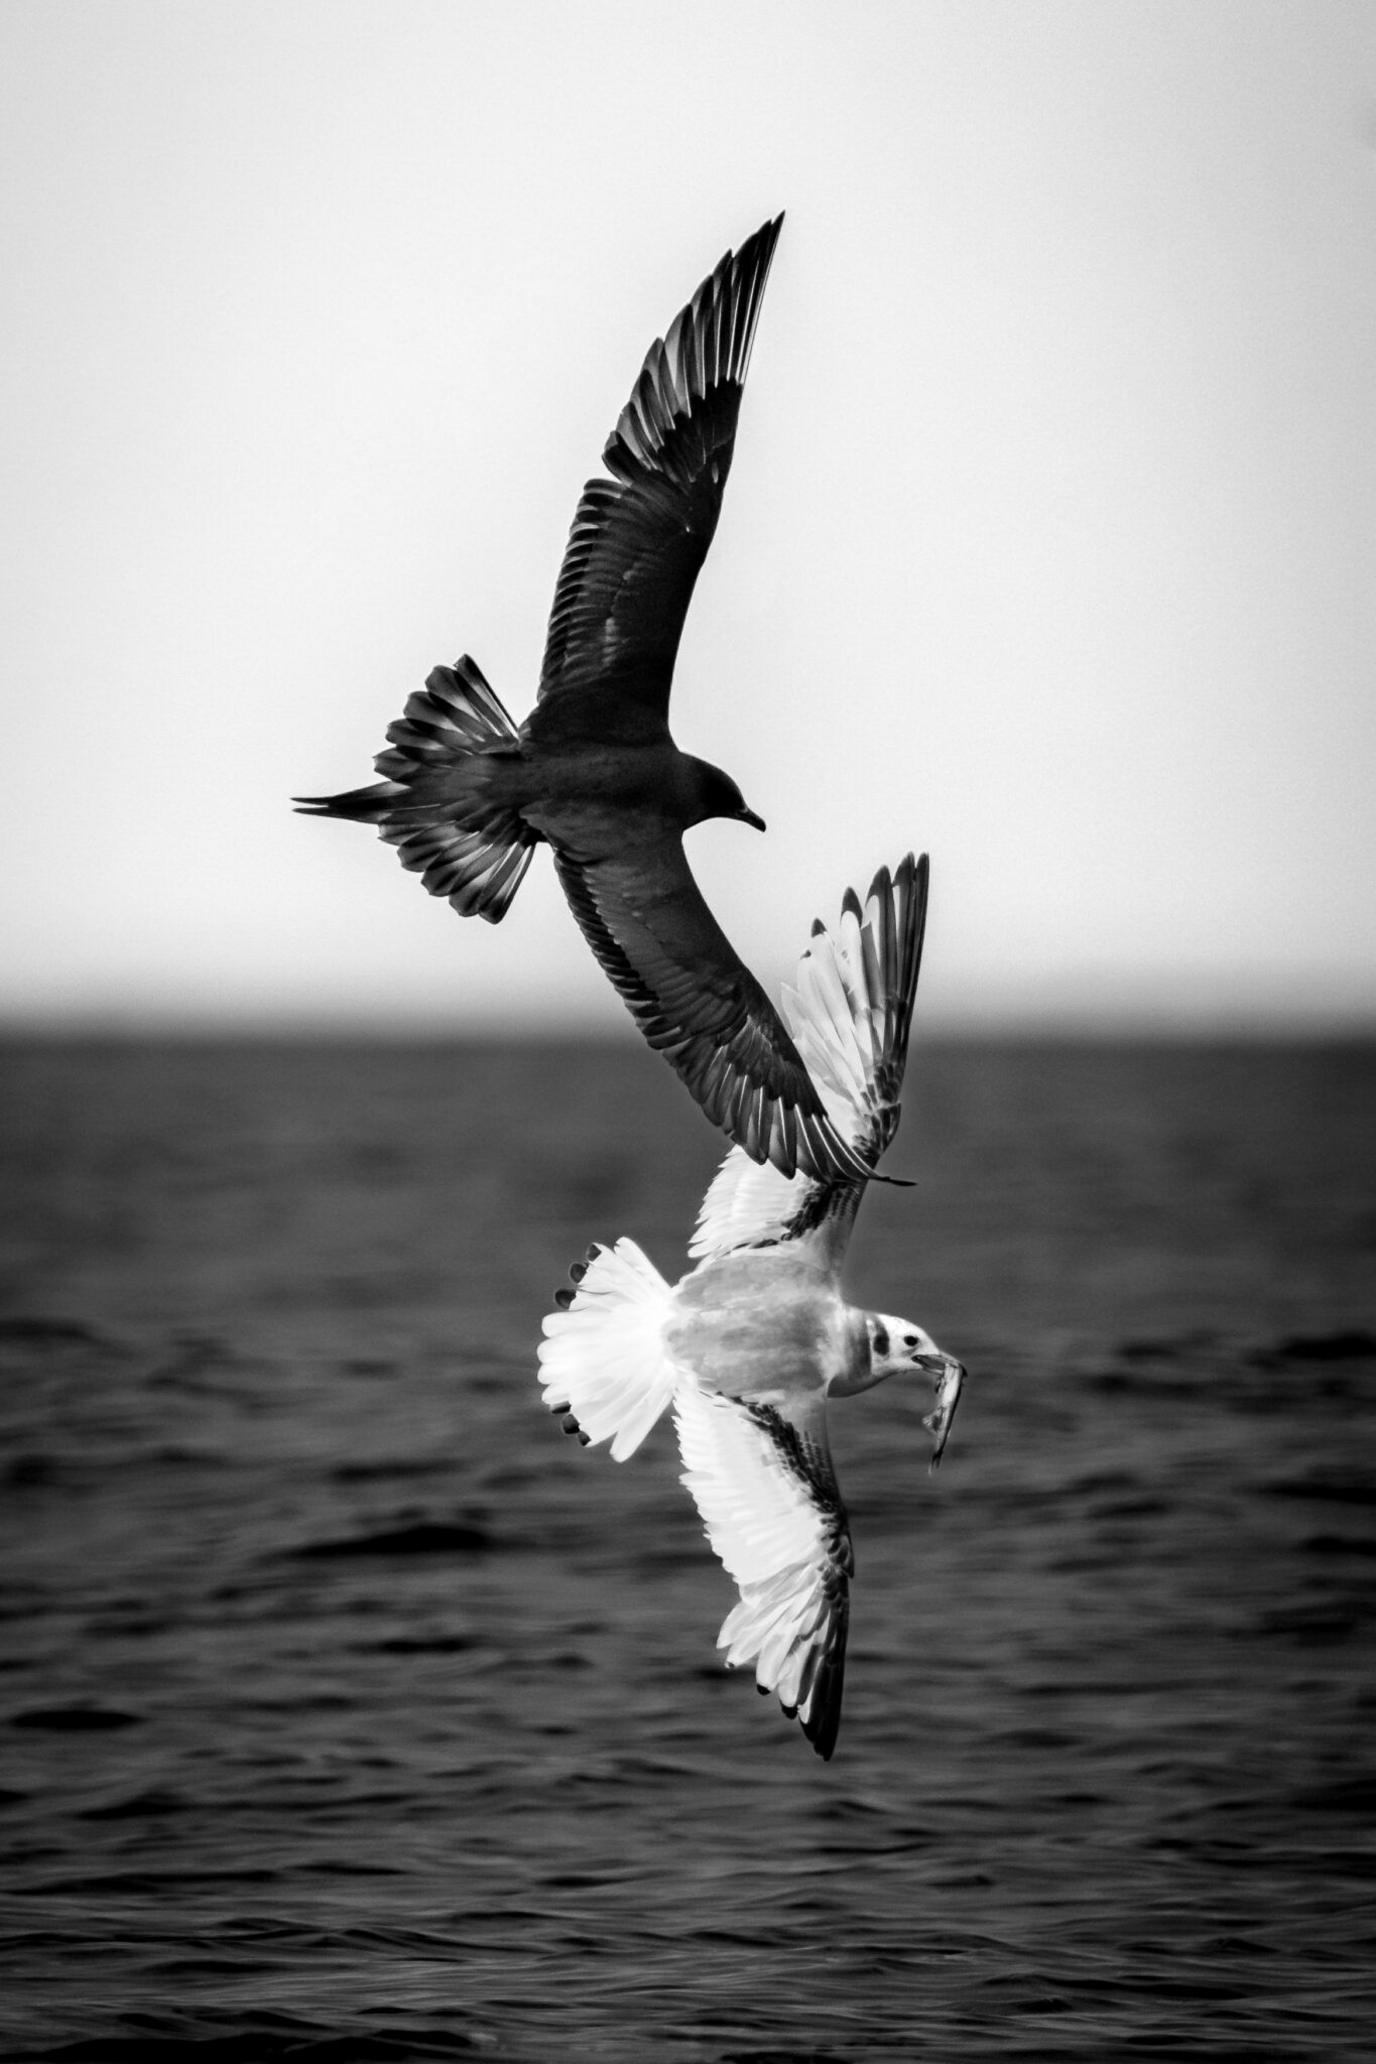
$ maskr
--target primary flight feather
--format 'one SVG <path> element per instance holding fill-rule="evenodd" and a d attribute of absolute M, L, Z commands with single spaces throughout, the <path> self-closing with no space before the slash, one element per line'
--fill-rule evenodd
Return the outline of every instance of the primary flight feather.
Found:
<path fill-rule="evenodd" d="M 389 747 L 374 760 L 380 782 L 335 796 L 297 799 L 306 813 L 373 823 L 406 865 L 460 914 L 502 919 L 540 841 L 551 845 L 559 879 L 581 930 L 651 1046 L 661 1050 L 704 1110 L 755 1162 L 770 1162 L 784 1175 L 859 1176 L 862 1164 L 832 1124 L 795 1044 L 762 988 L 734 950 L 697 887 L 681 846 L 685 829 L 718 815 L 764 828 L 725 772 L 676 748 L 667 722 L 672 671 L 689 602 L 718 520 L 762 297 L 783 216 L 724 257 L 651 351 L 602 456 L 609 474 L 584 486 L 556 586 L 536 705 L 518 729 L 471 657 L 435 669 L 387 732 Z"/>

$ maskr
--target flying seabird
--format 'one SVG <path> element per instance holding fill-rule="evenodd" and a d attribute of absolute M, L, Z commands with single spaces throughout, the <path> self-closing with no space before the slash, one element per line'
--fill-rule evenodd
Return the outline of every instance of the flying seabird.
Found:
<path fill-rule="evenodd" d="M 894 874 L 878 872 L 864 904 L 848 890 L 835 932 L 818 923 L 784 1005 L 795 1039 L 837 1127 L 867 1171 L 859 1177 L 786 1176 L 732 1148 L 707 1191 L 689 1252 L 698 1265 L 672 1288 L 632 1239 L 592 1247 L 544 1322 L 540 1380 L 545 1402 L 585 1444 L 609 1441 L 612 1458 L 624 1462 L 672 1403 L 687 1488 L 697 1504 L 708 1540 L 740 1591 L 717 1639 L 728 1666 L 753 1662 L 760 1691 L 773 1690 L 822 1758 L 831 1758 L 839 1726 L 853 1556 L 848 1521 L 829 1455 L 826 1399 L 859 1392 L 895 1374 L 921 1372 L 935 1384 L 935 1409 L 923 1420 L 932 1437 L 931 1468 L 941 1459 L 966 1372 L 915 1322 L 853 1307 L 842 1294 L 840 1269 L 866 1180 L 895 1133 L 925 922 L 929 865 L 908 855 Z"/>
<path fill-rule="evenodd" d="M 727 773 L 676 748 L 667 723 L 671 676 L 690 598 L 717 524 L 756 325 L 782 214 L 723 259 L 651 351 L 602 456 L 610 475 L 584 486 L 556 587 L 536 705 L 519 730 L 471 656 L 435 669 L 387 732 L 389 747 L 374 759 L 381 782 L 331 797 L 296 798 L 305 813 L 372 823 L 432 893 L 495 924 L 505 914 L 539 842 L 549 843 L 563 891 L 588 942 L 652 1047 L 662 1051 L 710 1118 L 756 1161 L 821 1177 L 864 1172 L 829 1120 L 792 1039 L 704 901 L 682 850 L 684 830 L 714 816 L 765 828 Z"/>

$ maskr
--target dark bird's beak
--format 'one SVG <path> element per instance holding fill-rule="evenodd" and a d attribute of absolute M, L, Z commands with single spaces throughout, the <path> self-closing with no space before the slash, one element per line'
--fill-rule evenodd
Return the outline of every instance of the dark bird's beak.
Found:
<path fill-rule="evenodd" d="M 743 804 L 741 808 L 736 814 L 737 819 L 747 824 L 761 832 L 765 832 L 767 828 L 765 822 L 755 813 Z"/>

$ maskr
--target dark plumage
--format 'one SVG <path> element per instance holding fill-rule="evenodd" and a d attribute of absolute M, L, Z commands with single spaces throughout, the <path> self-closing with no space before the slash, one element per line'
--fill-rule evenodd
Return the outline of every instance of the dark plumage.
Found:
<path fill-rule="evenodd" d="M 379 783 L 332 797 L 298 799 L 305 812 L 372 823 L 432 892 L 461 914 L 501 920 L 540 841 L 548 842 L 569 904 L 593 951 L 652 1046 L 663 1052 L 707 1114 L 754 1160 L 823 1177 L 862 1172 L 851 1149 L 837 1134 L 782 1020 L 711 914 L 681 848 L 684 830 L 713 816 L 763 827 L 725 772 L 676 748 L 667 723 L 671 676 L 689 600 L 716 526 L 732 457 L 741 393 L 781 215 L 723 260 L 651 351 L 603 455 L 611 477 L 590 480 L 581 496 L 555 592 L 536 706 L 518 730 L 471 657 L 435 670 L 388 731 L 389 747 L 375 759 Z"/>

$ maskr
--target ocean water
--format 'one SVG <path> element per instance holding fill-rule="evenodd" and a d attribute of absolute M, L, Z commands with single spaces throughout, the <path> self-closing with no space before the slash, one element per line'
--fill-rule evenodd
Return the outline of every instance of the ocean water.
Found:
<path fill-rule="evenodd" d="M 701 1540 L 666 1426 L 623 1468 L 563 1437 L 540 1403 L 534 1372 L 540 1317 L 586 1242 L 630 1232 L 676 1275 L 717 1146 L 677 1084 L 640 1046 L 29 1044 L 3 1051 L 0 1412 L 0 2049 L 6 2057 L 271 2059 L 768 2060 L 1361 2057 L 1376 2047 L 1373 1722 L 1376 1718 L 1376 1047 L 943 1045 L 917 1039 L 893 1168 L 917 1186 L 868 1196 L 851 1250 L 853 1294 L 922 1321 L 971 1371 L 943 1468 L 926 1474 L 926 1386 L 893 1383 L 833 1408 L 834 1444 L 858 1559 L 842 1738 L 829 1766 L 713 1647 L 733 1590 Z"/>

